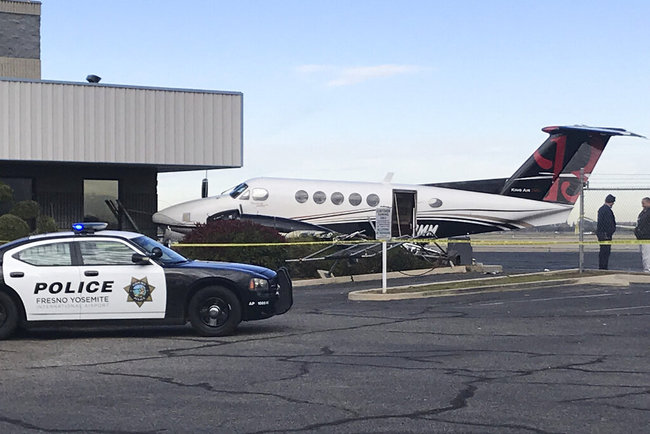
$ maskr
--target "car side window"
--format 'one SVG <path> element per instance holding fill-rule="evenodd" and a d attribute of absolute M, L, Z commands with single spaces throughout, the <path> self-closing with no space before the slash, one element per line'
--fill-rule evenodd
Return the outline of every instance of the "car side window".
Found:
<path fill-rule="evenodd" d="M 94 240 L 90 239 L 88 240 L 79 241 L 80 251 L 83 265 L 133 265 L 132 256 L 136 251 L 128 246 L 118 241 L 104 240 Z"/>
<path fill-rule="evenodd" d="M 68 266 L 72 265 L 71 256 L 71 247 L 70 242 L 58 242 L 29 247 L 16 253 L 12 256 L 16 259 L 31 265 L 38 266 Z"/>

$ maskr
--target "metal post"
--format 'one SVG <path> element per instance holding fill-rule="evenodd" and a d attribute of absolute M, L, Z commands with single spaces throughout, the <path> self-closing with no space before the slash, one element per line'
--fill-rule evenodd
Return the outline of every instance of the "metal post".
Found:
<path fill-rule="evenodd" d="M 382 241 L 382 293 L 386 294 L 387 290 L 387 243 L 384 239 L 384 241 Z"/>
<path fill-rule="evenodd" d="M 584 193 L 585 189 L 584 172 L 584 168 L 580 168 L 580 198 L 579 221 L 579 273 L 583 273 L 584 267 Z"/>

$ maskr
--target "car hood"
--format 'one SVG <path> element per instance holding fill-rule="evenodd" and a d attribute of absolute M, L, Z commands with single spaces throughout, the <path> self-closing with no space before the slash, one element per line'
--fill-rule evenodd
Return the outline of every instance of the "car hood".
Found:
<path fill-rule="evenodd" d="M 178 264 L 174 264 L 174 267 L 192 269 L 200 268 L 200 269 L 223 270 L 239 271 L 250 274 L 255 277 L 262 277 L 268 279 L 274 278 L 277 272 L 264 267 L 247 264 L 223 262 L 204 261 L 192 260 L 190 261 Z"/>

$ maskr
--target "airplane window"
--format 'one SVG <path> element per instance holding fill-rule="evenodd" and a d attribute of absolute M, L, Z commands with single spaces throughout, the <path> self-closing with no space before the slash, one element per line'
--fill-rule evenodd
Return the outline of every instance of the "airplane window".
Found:
<path fill-rule="evenodd" d="M 316 191 L 313 196 L 313 199 L 315 203 L 319 204 L 323 204 L 326 200 L 327 197 L 325 193 L 321 191 Z"/>
<path fill-rule="evenodd" d="M 307 192 L 303 190 L 300 190 L 295 193 L 295 200 L 299 203 L 304 203 L 308 200 L 309 196 Z"/>
<path fill-rule="evenodd" d="M 366 201 L 369 206 L 374 207 L 378 205 L 380 201 L 378 195 L 374 194 L 370 194 L 369 196 L 368 194 Z"/>
<path fill-rule="evenodd" d="M 239 200 L 249 200 L 250 198 L 250 191 L 246 191 L 239 196 Z"/>
<path fill-rule="evenodd" d="M 336 192 L 331 195 L 331 200 L 333 204 L 338 205 L 342 204 L 344 200 L 344 198 L 343 194 L 339 192 Z"/>
<path fill-rule="evenodd" d="M 428 203 L 430 207 L 435 208 L 442 206 L 442 202 L 440 199 L 436 198 L 431 198 Z"/>
<path fill-rule="evenodd" d="M 354 206 L 358 206 L 361 203 L 362 199 L 361 195 L 357 193 L 351 193 L 349 197 L 349 203 Z"/>
<path fill-rule="evenodd" d="M 236 198 L 249 187 L 246 183 L 242 183 L 237 186 L 233 188 L 231 192 L 229 193 L 232 198 Z"/>
<path fill-rule="evenodd" d="M 268 190 L 261 188 L 253 188 L 252 191 L 252 199 L 258 201 L 264 201 L 269 198 L 269 194 Z"/>

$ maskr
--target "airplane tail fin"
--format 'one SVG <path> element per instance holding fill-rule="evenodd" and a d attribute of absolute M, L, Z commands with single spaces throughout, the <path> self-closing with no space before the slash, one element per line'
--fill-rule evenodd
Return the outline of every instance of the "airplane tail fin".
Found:
<path fill-rule="evenodd" d="M 574 204 L 579 196 L 581 183 L 580 170 L 584 168 L 584 182 L 588 179 L 601 155 L 611 136 L 621 135 L 643 137 L 620 128 L 602 128 L 583 126 L 552 126 L 541 129 L 551 135 L 511 177 L 506 180 L 499 194 L 535 200 L 567 204 Z"/>

